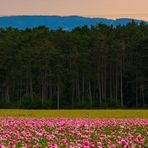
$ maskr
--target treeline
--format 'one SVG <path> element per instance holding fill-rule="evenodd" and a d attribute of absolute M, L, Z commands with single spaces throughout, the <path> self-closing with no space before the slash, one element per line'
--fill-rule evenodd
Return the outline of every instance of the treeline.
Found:
<path fill-rule="evenodd" d="M 59 109 L 90 108 L 96 109 L 99 108 L 148 108 L 148 25 L 143 23 L 139 24 L 133 22 L 123 26 L 118 26 L 116 27 L 99 24 L 90 28 L 86 26 L 80 28 L 76 28 L 71 31 L 65 31 L 60 29 L 55 31 L 50 30 L 43 26 L 38 27 L 31 29 L 19 30 L 12 28 L 0 29 L 0 108 L 44 108 Z"/>

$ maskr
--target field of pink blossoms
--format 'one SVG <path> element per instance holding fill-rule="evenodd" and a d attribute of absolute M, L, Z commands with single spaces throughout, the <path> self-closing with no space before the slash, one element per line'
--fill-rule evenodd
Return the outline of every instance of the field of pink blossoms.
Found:
<path fill-rule="evenodd" d="M 118 148 L 122 147 L 127 148 L 144 148 L 148 147 L 148 120 L 140 119 L 81 119 L 44 119 L 46 118 L 38 119 L 33 119 L 27 118 L 29 119 L 17 118 L 0 118 L 0 148 L 13 148 L 17 147 L 32 148 L 62 148 Z"/>

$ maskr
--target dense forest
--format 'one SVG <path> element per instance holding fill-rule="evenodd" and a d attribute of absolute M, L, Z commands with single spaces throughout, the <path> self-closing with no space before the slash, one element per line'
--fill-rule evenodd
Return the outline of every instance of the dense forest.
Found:
<path fill-rule="evenodd" d="M 126 25 L 114 27 L 101 24 L 90 27 L 85 26 L 81 28 L 77 27 L 71 31 L 67 31 L 60 29 L 53 31 L 44 26 L 37 27 L 32 29 L 19 30 L 14 28 L 0 29 L 0 108 L 38 108 L 65 109 L 88 108 L 98 109 L 99 108 L 148 108 L 148 25 L 143 23 L 139 24 L 133 22 Z"/>

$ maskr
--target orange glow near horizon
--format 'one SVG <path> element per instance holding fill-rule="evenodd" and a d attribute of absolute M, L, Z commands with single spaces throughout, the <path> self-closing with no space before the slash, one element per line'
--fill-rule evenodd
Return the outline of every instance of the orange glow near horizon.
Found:
<path fill-rule="evenodd" d="M 63 15 L 61 16 L 68 15 L 76 15 L 92 17 L 101 17 L 114 19 L 117 18 L 134 18 L 148 21 L 148 0 L 60 0 L 24 0 L 0 0 L 0 14 L 1 16 L 6 15 Z"/>

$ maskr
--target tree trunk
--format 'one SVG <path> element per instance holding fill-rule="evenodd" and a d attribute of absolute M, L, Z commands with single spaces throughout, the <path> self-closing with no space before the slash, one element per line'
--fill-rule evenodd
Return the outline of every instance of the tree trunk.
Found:
<path fill-rule="evenodd" d="M 75 91 L 74 83 L 72 86 L 72 99 L 71 101 L 72 105 L 72 109 L 74 105 L 74 101 Z"/>
<path fill-rule="evenodd" d="M 144 90 L 144 86 L 143 83 L 141 87 L 142 91 L 141 89 L 142 96 L 142 100 L 143 106 L 145 109 L 145 95 Z"/>
<path fill-rule="evenodd" d="M 47 76 L 46 75 L 48 74 L 45 73 L 42 78 L 42 105 L 46 99 L 47 101 L 48 99 L 48 82 L 47 84 L 48 80 L 47 82 Z"/>
<path fill-rule="evenodd" d="M 136 108 L 138 108 L 138 86 L 137 77 L 137 73 L 136 75 Z"/>
<path fill-rule="evenodd" d="M 112 90 L 112 76 L 111 63 L 110 65 L 110 99 L 113 99 Z"/>
<path fill-rule="evenodd" d="M 85 82 L 84 75 L 83 73 L 82 80 L 82 101 L 84 104 L 85 91 Z"/>
<path fill-rule="evenodd" d="M 120 89 L 121 97 L 121 105 L 123 108 L 123 80 L 122 76 L 123 78 L 122 74 L 122 70 L 120 70 L 120 87 L 121 91 Z"/>
<path fill-rule="evenodd" d="M 60 109 L 60 87 L 58 82 L 57 87 L 57 109 Z"/>
<path fill-rule="evenodd" d="M 77 73 L 77 78 L 76 83 L 77 81 L 76 85 L 77 89 L 77 95 L 79 103 L 81 103 L 80 94 L 80 90 L 79 77 L 79 73 Z"/>
<path fill-rule="evenodd" d="M 9 89 L 9 85 L 6 85 L 5 95 L 5 99 L 8 104 L 10 101 Z"/>
<path fill-rule="evenodd" d="M 116 104 L 118 101 L 118 70 L 116 65 L 116 98 L 115 96 L 116 100 Z"/>
<path fill-rule="evenodd" d="M 102 101 L 102 96 L 101 85 L 101 81 L 99 71 L 98 73 L 98 82 L 99 94 L 99 102 L 101 105 Z"/>
<path fill-rule="evenodd" d="M 91 83 L 89 79 L 89 85 L 88 83 L 89 87 L 88 85 L 89 92 L 89 96 L 90 104 L 90 108 L 92 108 L 92 96 L 91 87 Z"/>

